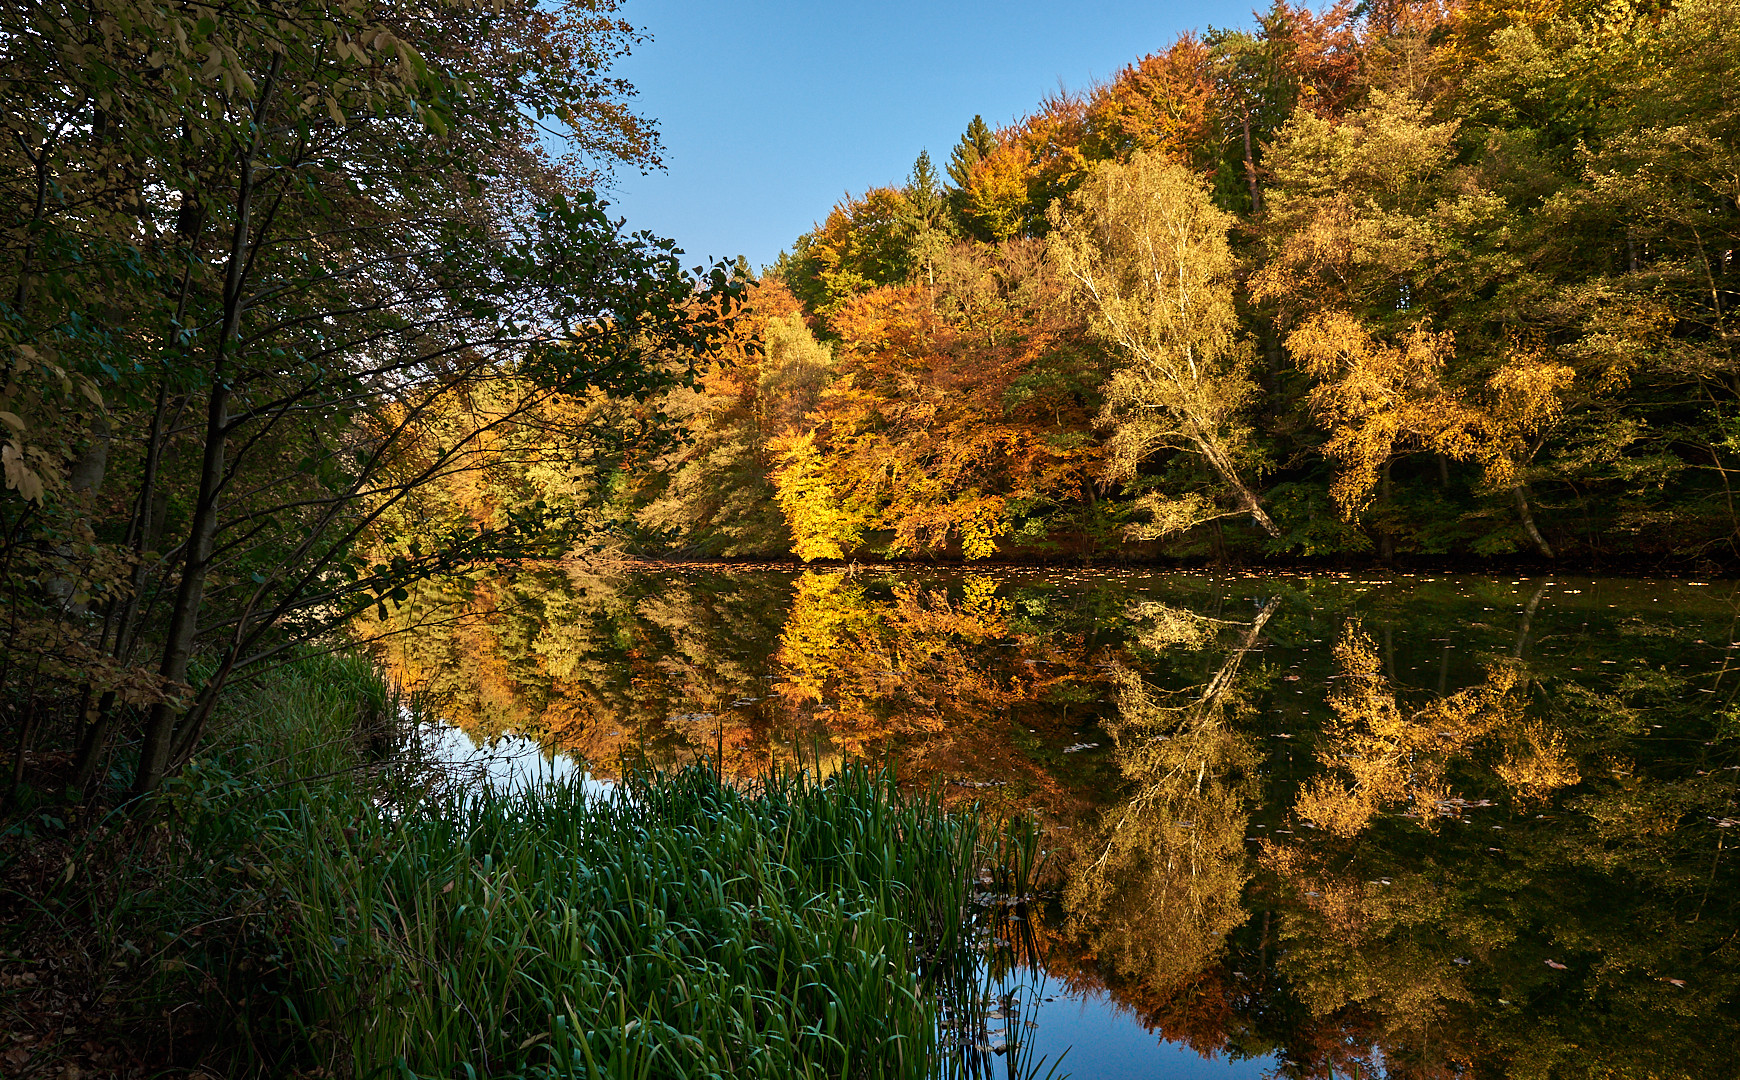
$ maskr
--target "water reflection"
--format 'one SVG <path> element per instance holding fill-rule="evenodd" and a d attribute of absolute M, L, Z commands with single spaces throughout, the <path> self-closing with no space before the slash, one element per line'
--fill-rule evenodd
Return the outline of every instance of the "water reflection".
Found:
<path fill-rule="evenodd" d="M 606 778 L 626 760 L 709 761 L 745 777 L 781 762 L 828 769 L 847 756 L 893 757 L 911 782 L 943 784 L 954 798 L 1037 812 L 1048 828 L 1052 900 L 1034 932 L 1056 1002 L 1038 1002 L 1036 1041 L 1054 1061 L 1064 1039 L 1078 1045 L 1064 1066 L 1079 1076 L 1707 1077 L 1736 1075 L 1740 892 L 1726 840 L 1740 824 L 1740 651 L 1734 586 L 1641 581 L 1163 575 L 1130 573 L 872 574 L 695 571 L 596 577 L 557 568 L 524 568 L 423 592 L 398 612 L 384 651 L 397 679 L 430 693 L 445 717 L 480 740 L 515 731 L 582 758 Z M 1140 1033 L 1145 1052 L 1088 1065 L 1093 1049 Z"/>

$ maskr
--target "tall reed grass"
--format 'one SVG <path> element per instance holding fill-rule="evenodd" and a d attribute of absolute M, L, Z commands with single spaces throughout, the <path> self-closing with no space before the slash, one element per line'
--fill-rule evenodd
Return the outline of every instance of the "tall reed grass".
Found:
<path fill-rule="evenodd" d="M 506 1076 L 581 1078 L 920 1078 L 938 1071 L 937 1007 L 920 969 L 973 963 L 965 932 L 979 846 L 972 819 L 948 814 L 927 797 L 904 797 L 885 775 L 853 767 L 822 783 L 787 774 L 746 795 L 703 770 L 636 776 L 601 799 L 572 784 L 549 784 L 508 795 L 452 796 L 407 811 L 374 802 L 311 800 L 275 816 L 267 842 L 296 916 L 287 942 L 296 983 L 284 1001 L 328 1071 L 361 1077 Z"/>
<path fill-rule="evenodd" d="M 252 941 L 257 987 L 235 1025 L 257 1070 L 359 1078 L 913 1078 L 976 1074 L 992 1059 L 962 1050 L 961 1019 L 984 1013 L 985 892 L 1018 896 L 1031 876 L 1036 834 L 945 809 L 936 794 L 904 792 L 888 772 L 853 765 L 822 781 L 798 772 L 770 776 L 744 791 L 705 769 L 637 773 L 605 794 L 557 781 L 504 792 L 429 783 L 434 774 L 382 748 L 381 721 L 399 711 L 371 673 L 334 659 L 309 668 L 317 678 L 281 688 L 244 738 L 188 773 L 172 795 L 195 863 L 225 868 L 249 882 L 270 934 Z"/>

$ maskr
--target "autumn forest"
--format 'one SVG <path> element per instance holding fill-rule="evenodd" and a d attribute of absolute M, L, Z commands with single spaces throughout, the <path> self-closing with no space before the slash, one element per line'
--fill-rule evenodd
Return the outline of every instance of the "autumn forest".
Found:
<path fill-rule="evenodd" d="M 624 177 L 663 170 L 667 153 L 621 62 L 653 44 L 622 0 L 43 0 L 0 4 L 0 901 L 0 1076 L 905 1080 L 1181 1075 L 1298 1080 L 1715 1076 L 1740 1056 L 1740 891 L 1726 843 L 1740 810 L 1740 591 L 1740 282 L 1740 0 L 1279 0 L 1236 24 L 1131 44 L 1113 76 L 1039 98 L 1017 117 L 961 109 L 959 136 L 856 180 L 770 263 L 690 251 L 620 212 Z"/>
<path fill-rule="evenodd" d="M 848 196 L 759 275 L 742 266 L 747 304 L 720 356 L 699 365 L 697 380 L 610 419 L 611 440 L 535 454 L 539 469 L 487 468 L 449 507 L 482 520 L 539 503 L 592 514 L 599 542 L 647 555 L 1006 558 L 1522 557 L 1587 565 L 1732 563 L 1740 399 L 1732 318 L 1740 272 L 1734 9 L 1724 3 L 1342 4 L 1317 12 L 1282 1 L 1243 29 L 1187 34 L 1082 93 L 1058 93 L 1001 128 L 975 116 L 956 146 L 916 160 L 905 183 Z"/>

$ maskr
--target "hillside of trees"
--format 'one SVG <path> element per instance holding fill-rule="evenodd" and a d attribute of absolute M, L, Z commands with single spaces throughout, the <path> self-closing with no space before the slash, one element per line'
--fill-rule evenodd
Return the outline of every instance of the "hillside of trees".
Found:
<path fill-rule="evenodd" d="M 556 469 L 522 470 L 444 500 L 444 512 L 481 521 L 534 504 L 585 509 L 605 542 L 639 554 L 824 558 L 1523 558 L 1580 566 L 1733 564 L 1740 553 L 1732 471 L 1740 467 L 1740 355 L 1736 354 L 1740 229 L 1740 5 L 1733 2 L 1340 3 L 1319 13 L 1279 0 L 1247 29 L 1186 34 L 1082 93 L 1058 93 L 1001 128 L 975 117 L 952 150 L 916 159 L 906 183 L 845 198 L 748 284 L 748 306 L 720 360 L 634 413 L 601 416 Z"/>
<path fill-rule="evenodd" d="M 594 193 L 615 168 L 657 168 L 657 136 L 609 65 L 640 40 L 609 2 L 434 5 L 427 17 L 293 0 L 169 9 L 129 0 L 66 0 L 6 9 L 0 178 L 10 210 L 0 302 L 0 578 L 6 617 L 0 687 L 16 697 L 19 747 L 61 746 L 72 791 L 97 782 L 115 747 L 141 741 L 135 788 L 146 792 L 193 754 L 222 687 L 405 597 L 420 582 L 506 558 L 598 550 L 663 557 L 929 558 L 1532 559 L 1599 568 L 1740 563 L 1732 467 L 1740 467 L 1740 366 L 1732 308 L 1740 297 L 1740 1 L 1334 6 L 1320 12 L 1279 2 L 1244 29 L 1187 34 L 1081 93 L 1054 95 L 1002 128 L 975 117 L 947 153 L 918 155 L 906 182 L 844 199 L 769 268 L 691 268 L 671 242 L 627 228 Z"/>

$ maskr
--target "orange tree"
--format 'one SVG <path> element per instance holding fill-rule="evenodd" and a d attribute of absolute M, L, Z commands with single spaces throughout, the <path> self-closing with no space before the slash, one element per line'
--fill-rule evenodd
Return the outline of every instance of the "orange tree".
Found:
<path fill-rule="evenodd" d="M 921 286 L 890 286 L 856 297 L 833 315 L 832 327 L 840 336 L 832 380 L 803 426 L 774 439 L 778 496 L 800 558 L 839 557 L 872 542 L 894 555 L 955 550 L 972 559 L 989 556 L 1004 542 L 1043 542 L 1089 505 L 1099 442 L 1085 431 L 1094 412 L 1102 359 L 1059 303 L 1059 290 L 1033 242 L 1016 241 L 997 249 L 959 246 L 938 262 L 936 294 Z"/>

